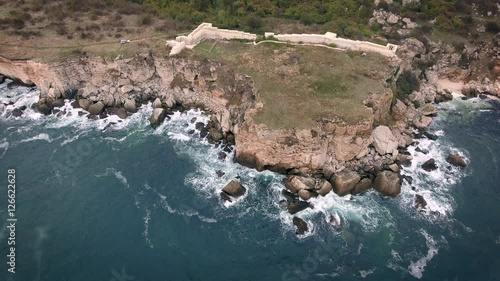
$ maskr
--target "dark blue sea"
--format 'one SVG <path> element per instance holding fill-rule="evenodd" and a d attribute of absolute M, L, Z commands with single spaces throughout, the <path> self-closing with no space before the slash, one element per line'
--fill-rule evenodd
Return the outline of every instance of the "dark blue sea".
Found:
<path fill-rule="evenodd" d="M 38 90 L 10 84 L 0 84 L 0 104 L 0 123 L 0 281 L 90 281 L 287 280 L 394 280 L 479 281 L 500 280 L 500 104 L 492 100 L 471 99 L 464 101 L 459 98 L 443 104 L 430 129 L 439 138 L 435 141 L 423 139 L 408 149 L 414 156 L 413 164 L 402 172 L 413 177 L 413 184 L 404 183 L 402 194 L 395 199 L 382 197 L 374 191 L 359 196 L 340 198 L 332 193 L 324 198 L 311 199 L 315 208 L 296 214 L 307 222 L 310 230 L 306 235 L 297 236 L 290 215 L 279 207 L 282 176 L 269 172 L 258 172 L 233 163 L 231 153 L 225 162 L 216 157 L 220 150 L 189 131 L 194 128 L 193 120 L 207 122 L 208 118 L 203 112 L 194 110 L 176 114 L 156 130 L 149 126 L 150 106 L 143 106 L 138 113 L 124 121 L 111 117 L 99 120 L 90 120 L 66 103 L 62 116 L 42 116 L 29 108 L 39 96 Z M 16 185 L 15 273 L 8 272 L 9 236 L 7 203 L 8 169 L 15 169 Z M 235 203 L 224 205 L 218 196 L 224 185 L 238 176 L 250 192 Z M 464 155 L 468 164 L 465 169 L 450 167 L 445 160 L 450 151 Z M 418 167 L 431 157 L 436 159 L 438 170 L 428 173 Z M 429 205 L 421 212 L 414 207 L 415 194 L 422 195 Z M 21 105 L 28 106 L 21 117 L 10 116 L 10 110 Z M 341 228 L 336 228 L 327 222 L 332 215 L 341 220 Z M 426 154 L 416 151 L 417 146 L 430 152 Z M 219 178 L 216 173 L 219 169 L 226 174 Z"/>

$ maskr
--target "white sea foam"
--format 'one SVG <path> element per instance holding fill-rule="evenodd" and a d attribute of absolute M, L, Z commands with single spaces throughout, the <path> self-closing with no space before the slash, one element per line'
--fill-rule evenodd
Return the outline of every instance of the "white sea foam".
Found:
<path fill-rule="evenodd" d="M 44 140 L 50 143 L 52 142 L 52 140 L 49 136 L 49 135 L 45 133 L 41 133 L 36 136 L 19 141 L 23 143 L 25 142 L 29 142 L 39 140 Z"/>
<path fill-rule="evenodd" d="M 426 255 L 414 262 L 411 262 L 409 266 L 408 265 L 408 270 L 410 274 L 419 279 L 423 278 L 423 272 L 424 272 L 428 262 L 430 262 L 434 256 L 438 254 L 439 247 L 437 247 L 437 244 L 432 236 L 427 233 L 424 229 L 421 229 L 420 232 L 424 237 L 426 241 L 426 244 L 428 248 Z"/>
<path fill-rule="evenodd" d="M 3 149 L 2 155 L 0 155 L 0 159 L 2 159 L 5 154 L 8 150 L 10 144 L 9 143 L 6 138 L 3 138 L 0 143 L 0 149 Z"/>
<path fill-rule="evenodd" d="M 98 174 L 94 176 L 99 177 L 107 176 L 111 174 L 115 176 L 123 185 L 129 188 L 130 187 L 126 178 L 121 171 L 119 171 L 113 168 L 106 168 L 106 172 L 102 174 Z"/>
<path fill-rule="evenodd" d="M 372 268 L 368 270 L 363 270 L 359 271 L 360 275 L 362 278 L 366 278 L 368 275 L 373 274 L 376 270 L 376 268 Z"/>
<path fill-rule="evenodd" d="M 153 245 L 149 237 L 149 223 L 151 219 L 151 211 L 148 209 L 146 209 L 146 214 L 143 219 L 144 219 L 144 226 L 145 228 L 143 234 L 144 237 L 146 242 L 150 248 L 153 248 Z"/>

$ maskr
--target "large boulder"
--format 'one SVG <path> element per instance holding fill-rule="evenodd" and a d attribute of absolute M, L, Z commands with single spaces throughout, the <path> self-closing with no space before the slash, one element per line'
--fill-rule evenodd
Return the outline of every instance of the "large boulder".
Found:
<path fill-rule="evenodd" d="M 221 195 L 222 199 L 227 198 L 227 197 L 222 194 L 223 193 L 233 198 L 237 198 L 243 196 L 246 192 L 246 188 L 241 185 L 238 181 L 234 180 L 231 180 L 222 190 Z"/>
<path fill-rule="evenodd" d="M 303 234 L 308 231 L 308 226 L 306 222 L 300 218 L 296 217 L 293 217 L 293 224 L 297 227 L 296 234 L 302 235 Z"/>
<path fill-rule="evenodd" d="M 455 166 L 462 167 L 466 167 L 467 165 L 465 161 L 464 157 L 461 156 L 457 154 L 451 154 L 447 157 L 446 161 L 451 164 Z"/>
<path fill-rule="evenodd" d="M 321 195 L 321 196 L 325 196 L 330 192 L 334 189 L 333 188 L 330 182 L 326 180 L 324 180 L 319 187 L 319 190 L 318 188 L 317 193 Z"/>
<path fill-rule="evenodd" d="M 165 109 L 161 108 L 155 108 L 153 111 L 153 113 L 150 119 L 150 123 L 153 128 L 155 128 L 159 126 L 164 120 L 165 118 Z"/>
<path fill-rule="evenodd" d="M 293 194 L 284 189 L 282 190 L 282 194 L 286 199 L 287 203 L 287 207 L 286 205 L 287 210 L 290 214 L 294 214 L 299 212 L 307 208 L 312 208 L 312 205 L 308 202 L 299 200 L 296 194 Z"/>
<path fill-rule="evenodd" d="M 389 128 L 389 127 L 380 125 L 372 132 L 373 140 L 373 144 L 377 152 L 382 155 L 387 154 L 392 154 L 394 150 L 396 150 L 398 146 L 398 141 Z"/>
<path fill-rule="evenodd" d="M 209 131 L 209 136 L 208 134 L 209 140 L 210 140 L 214 142 L 219 142 L 223 137 L 222 133 L 220 132 L 215 128 L 210 128 Z"/>
<path fill-rule="evenodd" d="M 396 197 L 401 191 L 401 182 L 398 174 L 391 171 L 381 171 L 377 176 L 374 181 L 373 188 L 382 194 L 382 195 Z"/>
<path fill-rule="evenodd" d="M 413 120 L 413 125 L 418 128 L 421 129 L 427 128 L 431 123 L 432 122 L 432 118 L 427 116 L 423 116 L 423 115 L 418 117 Z"/>
<path fill-rule="evenodd" d="M 298 194 L 300 198 L 307 201 L 308 200 L 313 196 L 313 193 L 310 191 L 306 189 L 302 189 L 298 191 Z"/>
<path fill-rule="evenodd" d="M 308 178 L 296 176 L 294 175 L 290 175 L 283 181 L 286 188 L 292 192 L 293 193 L 297 193 L 300 191 L 298 190 L 307 189 L 314 189 L 314 182 L 311 187 L 311 182 Z"/>
<path fill-rule="evenodd" d="M 136 101 L 133 99 L 128 99 L 124 104 L 124 108 L 129 112 L 133 113 L 137 111 Z"/>
<path fill-rule="evenodd" d="M 116 111 L 116 115 L 122 119 L 126 119 L 127 117 L 127 113 L 125 109 L 126 108 L 121 107 L 123 108 L 118 108 Z"/>
<path fill-rule="evenodd" d="M 401 100 L 397 99 L 396 103 L 392 106 L 391 113 L 394 119 L 397 120 L 403 120 L 405 116 L 406 110 L 407 112 L 407 107 Z"/>
<path fill-rule="evenodd" d="M 351 191 L 351 194 L 355 195 L 360 194 L 367 191 L 368 190 L 372 187 L 372 180 L 368 178 L 363 178 L 357 183 Z"/>
<path fill-rule="evenodd" d="M 48 115 L 52 113 L 52 107 L 48 105 L 48 104 L 43 101 L 38 101 L 40 102 L 36 103 L 36 107 L 35 105 L 36 110 L 45 115 Z"/>
<path fill-rule="evenodd" d="M 352 171 L 346 170 L 341 171 L 341 172 L 334 174 L 332 178 L 331 177 L 331 182 L 333 189 L 334 192 L 340 196 L 344 196 L 350 193 L 354 186 L 358 183 L 360 179 L 360 175 L 357 173 Z"/>
<path fill-rule="evenodd" d="M 160 108 L 162 107 L 162 103 L 160 99 L 158 98 L 157 98 L 153 101 L 152 106 L 154 108 Z"/>
<path fill-rule="evenodd" d="M 79 107 L 85 110 L 89 110 L 88 109 L 92 103 L 87 99 L 81 98 L 83 99 L 79 99 L 78 102 Z"/>
<path fill-rule="evenodd" d="M 99 101 L 93 104 L 88 107 L 88 112 L 92 115 L 98 115 L 102 113 L 105 107 L 105 105 L 101 102 Z"/>
<path fill-rule="evenodd" d="M 419 110 L 418 110 L 422 115 L 427 116 L 433 116 L 437 114 L 437 108 L 431 103 L 426 103 L 426 104 L 419 108 Z"/>

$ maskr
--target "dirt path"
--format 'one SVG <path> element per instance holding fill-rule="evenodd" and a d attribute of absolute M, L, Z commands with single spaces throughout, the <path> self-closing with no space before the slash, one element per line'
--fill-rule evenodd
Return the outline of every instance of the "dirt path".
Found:
<path fill-rule="evenodd" d="M 14 47 L 19 48 L 40 49 L 68 49 L 85 47 L 102 45 L 115 44 L 121 44 L 119 39 L 116 40 L 100 42 L 85 44 L 74 45 L 58 46 L 25 46 L 13 44 L 4 43 L 0 43 L 0 46 Z M 135 42 L 143 41 L 153 39 L 165 37 L 167 37 L 170 35 L 157 35 L 155 36 L 144 37 L 142 38 L 130 39 L 130 43 Z"/>

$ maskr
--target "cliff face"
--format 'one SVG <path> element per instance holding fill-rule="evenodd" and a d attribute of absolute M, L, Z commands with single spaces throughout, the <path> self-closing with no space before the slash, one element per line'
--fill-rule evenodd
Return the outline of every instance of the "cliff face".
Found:
<path fill-rule="evenodd" d="M 251 78 L 234 72 L 229 68 L 213 62 L 192 60 L 181 58 L 159 58 L 146 54 L 127 59 L 111 60 L 84 57 L 51 64 L 45 64 L 29 61 L 11 61 L 0 57 L 0 72 L 7 76 L 21 80 L 25 83 L 34 83 L 41 92 L 38 107 L 44 109 L 47 114 L 60 99 L 75 98 L 81 104 L 92 104 L 101 103 L 108 108 L 121 108 L 130 103 L 138 104 L 150 101 L 160 101 L 163 108 L 173 108 L 177 103 L 185 107 L 198 107 L 206 110 L 213 115 L 214 122 L 223 135 L 235 134 L 237 151 L 236 160 L 241 163 L 261 170 L 268 169 L 283 173 L 295 168 L 299 169 L 305 174 L 311 174 L 322 170 L 326 164 L 336 170 L 342 170 L 348 161 L 356 161 L 368 154 L 372 139 L 370 135 L 373 127 L 389 114 L 390 104 L 392 97 L 390 90 L 382 94 L 373 95 L 366 102 L 374 114 L 355 125 L 348 125 L 339 120 L 321 120 L 316 127 L 306 130 L 271 130 L 253 122 L 252 116 L 259 110 L 258 93 L 254 87 Z"/>
<path fill-rule="evenodd" d="M 89 111 L 91 115 L 116 114 L 124 118 L 136 111 L 137 107 L 151 101 L 155 109 L 153 118 L 157 120 L 163 113 L 155 110 L 163 110 L 194 107 L 203 109 L 212 115 L 212 127 L 208 130 L 209 138 L 218 135 L 229 142 L 236 141 L 236 162 L 261 170 L 267 169 L 284 174 L 297 174 L 317 177 L 316 184 L 310 185 L 319 190 L 301 191 L 303 199 L 318 192 L 322 194 L 330 190 L 328 180 L 334 189 L 349 193 L 358 181 L 371 182 L 379 172 L 393 167 L 395 162 L 401 163 L 411 158 L 402 152 L 412 142 L 410 122 L 422 122 L 422 128 L 430 123 L 427 116 L 435 113 L 432 108 L 415 110 L 410 103 L 399 102 L 391 109 L 393 95 L 390 89 L 382 93 L 373 93 L 363 103 L 373 113 L 355 124 L 348 124 L 340 119 L 333 118 L 317 120 L 316 125 L 306 129 L 270 129 L 254 121 L 254 117 L 264 105 L 260 102 L 258 90 L 254 86 L 251 77 L 237 73 L 229 66 L 210 61 L 188 58 L 159 58 L 146 53 L 132 58 L 109 60 L 99 58 L 83 57 L 51 64 L 43 64 L 30 61 L 12 61 L 0 58 L 0 73 L 27 83 L 33 83 L 41 90 L 40 98 L 36 106 L 43 113 L 50 114 L 53 108 L 63 104 L 62 99 L 75 99 L 74 105 Z M 391 196 L 398 193 L 399 181 L 397 177 L 391 177 L 393 190 Z M 380 125 L 386 123 L 389 118 L 396 121 L 390 128 Z"/>

